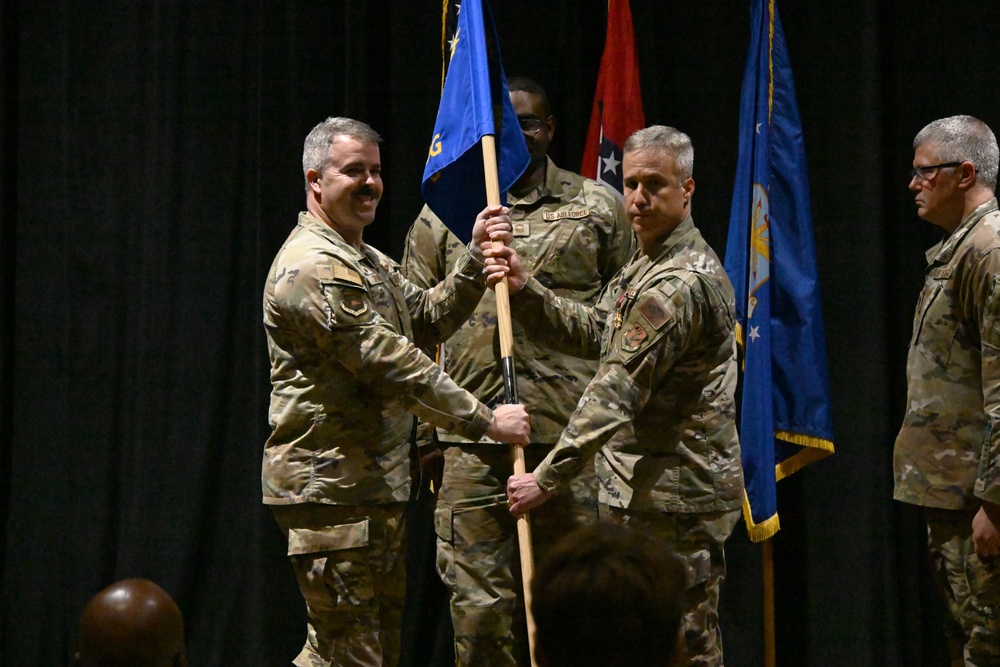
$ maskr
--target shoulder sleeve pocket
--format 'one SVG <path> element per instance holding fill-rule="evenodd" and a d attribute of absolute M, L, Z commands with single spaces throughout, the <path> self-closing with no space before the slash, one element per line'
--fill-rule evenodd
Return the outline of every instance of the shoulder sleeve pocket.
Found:
<path fill-rule="evenodd" d="M 995 275 L 993 278 L 991 289 L 984 311 L 984 317 L 985 323 L 982 334 L 983 342 L 990 345 L 995 348 L 1000 348 L 1000 275 Z"/>

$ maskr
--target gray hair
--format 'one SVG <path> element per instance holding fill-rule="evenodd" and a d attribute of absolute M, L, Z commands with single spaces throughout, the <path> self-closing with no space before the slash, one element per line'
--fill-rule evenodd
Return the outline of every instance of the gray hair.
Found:
<path fill-rule="evenodd" d="M 624 145 L 624 152 L 653 149 L 666 151 L 675 158 L 677 176 L 682 180 L 689 178 L 693 175 L 694 152 L 690 137 L 684 133 L 672 127 L 659 125 L 655 125 L 637 131 L 628 138 Z"/>
<path fill-rule="evenodd" d="M 363 143 L 371 143 L 376 144 L 381 142 L 381 138 L 378 133 L 365 123 L 357 120 L 341 117 L 330 117 L 313 128 L 305 139 L 303 153 L 303 175 L 311 168 L 322 174 L 332 161 L 332 146 L 338 137 L 348 137 Z"/>
<path fill-rule="evenodd" d="M 913 143 L 914 150 L 920 146 L 934 146 L 937 151 L 937 158 L 943 162 L 972 162 L 978 174 L 978 178 L 990 191 L 995 191 L 997 181 L 998 165 L 1000 161 L 1000 150 L 994 134 L 985 123 L 971 116 L 965 115 L 958 115 L 933 121 L 924 127 L 916 136 Z"/>

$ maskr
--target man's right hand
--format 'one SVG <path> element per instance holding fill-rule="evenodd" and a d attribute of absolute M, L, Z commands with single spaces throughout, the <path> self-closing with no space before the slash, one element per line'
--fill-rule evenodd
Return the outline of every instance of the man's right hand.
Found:
<path fill-rule="evenodd" d="M 1000 555 L 1000 506 L 983 500 L 982 505 L 972 521 L 973 536 L 973 542 L 976 553 L 982 559 L 988 559 Z"/>
<path fill-rule="evenodd" d="M 484 259 L 487 284 L 492 290 L 506 276 L 508 280 L 508 288 L 511 295 L 519 292 L 527 281 L 529 275 L 521 263 L 515 250 L 509 246 L 500 247 L 492 247 L 484 250 Z"/>
<path fill-rule="evenodd" d="M 507 482 L 508 503 L 511 513 L 518 516 L 545 502 L 554 495 L 554 491 L 545 491 L 539 487 L 533 473 L 510 476 Z"/>
<path fill-rule="evenodd" d="M 494 420 L 485 434 L 495 441 L 511 444 L 526 445 L 530 443 L 530 417 L 522 404 L 505 404 L 497 406 L 494 410 Z"/>

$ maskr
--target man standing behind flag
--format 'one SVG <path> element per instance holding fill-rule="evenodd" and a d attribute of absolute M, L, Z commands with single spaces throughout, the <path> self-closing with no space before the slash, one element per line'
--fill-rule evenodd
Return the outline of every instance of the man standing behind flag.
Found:
<path fill-rule="evenodd" d="M 515 524 L 505 507 L 505 484 L 513 469 L 508 449 L 488 441 L 479 443 L 439 431 L 444 451 L 444 474 L 436 512 L 439 572 L 450 592 L 456 651 L 460 665 L 509 665 L 526 662 L 523 603 Z M 633 240 L 621 203 L 608 187 L 557 167 L 546 154 L 556 128 L 547 95 L 538 83 L 516 76 L 508 81 L 510 95 L 532 162 L 508 193 L 508 204 L 514 228 L 513 245 L 539 280 L 561 294 L 590 304 L 632 253 Z M 519 398 L 532 416 L 531 443 L 524 453 L 531 467 L 550 451 L 597 365 L 540 343 L 514 325 L 514 354 Z M 503 379 L 496 346 L 497 305 L 493 293 L 486 294 L 466 324 L 444 346 L 444 367 L 459 384 L 489 404 L 503 398 Z M 464 246 L 426 205 L 409 232 L 402 267 L 410 280 L 422 285 L 435 284 L 452 269 Z M 584 521 L 596 519 L 596 487 L 592 469 L 548 507 L 532 517 L 534 545 L 539 559 L 550 545 Z"/>
<path fill-rule="evenodd" d="M 392 260 L 362 241 L 364 228 L 372 223 L 383 191 L 378 135 L 367 124 L 348 118 L 331 118 L 317 125 L 306 138 L 302 157 L 307 208 L 274 259 L 263 292 L 263 316 L 271 368 L 270 433 L 262 459 L 262 494 L 287 538 L 288 553 L 308 609 L 307 642 L 293 663 L 299 667 L 326 667 L 330 665 L 395 665 L 399 657 L 405 574 L 405 503 L 410 495 L 409 438 L 414 416 L 472 438 L 488 436 L 524 444 L 529 432 L 528 417 L 521 405 L 502 405 L 493 410 L 459 387 L 417 348 L 445 337 L 460 325 L 484 291 L 477 246 L 456 263 L 457 269 L 433 289 L 423 290 L 405 280 Z M 482 210 L 473 227 L 476 243 L 509 239 L 510 221 L 502 207 Z"/>
<path fill-rule="evenodd" d="M 995 135 L 984 123 L 970 116 L 956 116 L 931 122 L 916 135 L 910 190 L 914 192 L 918 216 L 946 231 L 946 237 L 926 253 L 928 265 L 924 286 L 917 304 L 907 363 L 907 411 L 894 448 L 894 499 L 921 506 L 928 526 L 928 546 L 932 563 L 952 619 L 947 631 L 953 665 L 982 666 L 1000 664 L 1000 217 L 995 192 L 1000 152 Z"/>
<path fill-rule="evenodd" d="M 624 525 L 658 535 L 685 561 L 689 574 L 684 627 L 690 665 L 723 665 L 723 654 L 717 614 L 720 586 L 725 574 L 724 544 L 737 522 L 743 495 L 740 449 L 735 422 L 736 369 L 734 327 L 734 291 L 719 259 L 694 225 L 691 215 L 694 152 L 689 136 L 670 127 L 654 126 L 635 132 L 625 143 L 623 162 L 626 209 L 638 239 L 640 251 L 591 306 L 561 296 L 528 273 L 511 247 L 485 250 L 491 286 L 508 271 L 512 310 L 518 322 L 540 341 L 593 358 L 601 361 L 553 451 L 530 473 L 509 478 L 510 511 L 516 515 L 540 505 L 567 484 L 596 452 L 600 514 Z"/>

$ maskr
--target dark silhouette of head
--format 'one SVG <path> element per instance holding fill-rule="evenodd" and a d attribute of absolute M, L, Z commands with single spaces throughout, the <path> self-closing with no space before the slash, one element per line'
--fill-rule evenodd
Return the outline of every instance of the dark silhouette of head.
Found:
<path fill-rule="evenodd" d="M 96 594 L 85 607 L 80 621 L 78 647 L 75 662 L 76 667 L 182 667 L 186 666 L 183 620 L 180 610 L 169 594 L 153 582 L 143 579 L 126 579 L 115 583 Z"/>
<path fill-rule="evenodd" d="M 540 566 L 532 584 L 532 609 L 536 625 L 536 649 L 539 664 L 548 667 L 627 665 L 631 667 L 665 667 L 675 664 L 683 650 L 680 632 L 686 586 L 686 568 L 665 543 L 649 535 L 607 522 L 602 522 L 576 530 L 560 541 Z"/>

